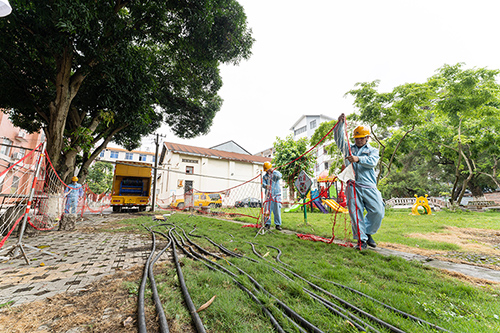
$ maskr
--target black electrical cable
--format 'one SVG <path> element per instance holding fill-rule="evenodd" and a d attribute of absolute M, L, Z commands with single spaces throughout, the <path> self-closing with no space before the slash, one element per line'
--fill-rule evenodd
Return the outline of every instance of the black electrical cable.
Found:
<path fill-rule="evenodd" d="M 239 258 L 243 258 L 259 263 L 259 261 L 233 252 L 218 244 L 214 242 L 208 237 L 203 237 L 208 240 L 212 244 L 216 246 L 221 249 L 221 251 L 231 256 Z M 203 249 L 189 239 L 183 229 L 184 235 L 189 242 L 205 253 L 215 257 L 218 259 L 224 259 L 220 257 Z M 365 323 L 359 318 L 351 314 L 349 314 L 355 321 L 360 322 L 373 329 L 373 331 L 378 332 L 378 331 L 366 323 Z M 251 276 L 250 276 L 245 272 L 241 271 L 237 266 L 236 269 L 246 275 L 252 280 Z M 364 331 L 364 328 L 357 324 L 353 324 L 360 330 Z M 280 306 L 282 306 L 286 310 L 287 306 L 282 302 Z M 337 312 L 330 305 L 329 309 L 334 312 Z M 344 316 L 341 312 L 336 313 L 340 316 Z M 321 298 L 320 296 L 316 295 L 316 299 Z M 276 298 L 279 305 L 281 301 Z M 295 318 L 296 318 L 293 313 L 289 313 Z M 277 248 L 274 248 L 280 252 L 282 251 Z M 327 301 L 323 299 L 325 302 L 322 302 L 323 305 Z M 257 283 L 255 280 L 253 280 L 254 284 Z M 315 328 L 309 327 L 310 330 Z M 302 321 L 302 318 L 297 320 Z M 189 233 L 190 235 L 194 230 Z M 289 307 L 288 310 L 292 310 Z M 307 322 L 305 325 L 308 326 Z M 275 297 L 271 295 L 273 298 Z"/>
<path fill-rule="evenodd" d="M 285 270 L 290 273 L 294 276 L 302 280 L 315 289 L 321 291 L 329 296 L 333 298 L 345 306 L 372 320 L 373 321 L 387 328 L 393 332 L 399 333 L 403 333 L 405 332 L 396 327 L 372 315 L 350 303 L 335 295 L 325 290 L 302 277 L 294 272 L 284 267 L 281 268 Z M 251 244 L 255 254 L 265 260 L 265 259 L 256 252 L 255 247 Z"/>
<path fill-rule="evenodd" d="M 362 325 L 369 328 L 374 332 L 380 332 L 360 318 L 351 313 L 347 310 L 340 307 L 330 302 L 324 298 L 314 293 L 306 288 L 303 288 L 304 291 L 317 301 L 318 301 L 323 305 L 329 310 L 335 314 L 347 320 L 357 328 L 361 331 L 367 331 Z M 276 268 L 272 267 L 273 271 L 291 281 L 294 281 L 285 274 Z M 269 261 L 256 252 L 255 247 L 253 243 L 249 243 L 252 247 L 253 252 L 259 257 L 269 263 Z M 346 316 L 350 317 L 351 319 L 347 318 Z"/>
<path fill-rule="evenodd" d="M 172 251 L 177 272 L 179 279 L 179 281 L 184 298 L 185 301 L 194 323 L 198 333 L 202 333 L 206 332 L 202 322 L 196 310 L 196 309 L 187 289 L 181 267 L 180 266 L 177 255 L 175 245 L 176 242 L 172 242 Z M 169 236 L 171 239 L 175 238 L 171 235 L 171 231 L 169 231 Z"/>
<path fill-rule="evenodd" d="M 393 307 L 374 298 L 357 290 L 352 288 L 317 276 L 311 275 L 315 278 L 319 279 L 339 287 L 350 291 L 366 298 L 381 305 L 390 310 L 398 314 L 407 319 L 411 319 L 412 320 L 428 326 L 431 328 L 445 332 L 452 333 L 452 331 L 450 331 L 437 325 L 431 323 L 425 320 L 407 313 L 403 311 Z M 273 248 L 279 251 L 279 255 L 275 258 L 278 262 L 289 267 L 289 265 L 281 261 L 279 257 L 282 251 L 275 247 L 267 245 L 267 247 Z"/>
<path fill-rule="evenodd" d="M 375 328 L 362 320 L 345 309 L 344 309 L 325 299 L 305 288 L 302 289 L 314 299 L 322 304 L 329 310 L 333 313 L 343 318 L 349 322 L 353 325 L 360 331 L 365 332 L 369 328 L 373 332 L 380 333 L 380 331 Z"/>
<path fill-rule="evenodd" d="M 171 245 L 172 241 L 169 240 L 168 244 L 162 249 L 152 261 L 150 265 L 149 264 L 148 275 L 150 280 L 152 291 L 153 298 L 155 305 L 156 311 L 158 315 L 158 319 L 160 327 L 160 333 L 168 333 L 169 331 L 167 320 L 164 311 L 163 307 L 160 300 L 156 284 L 153 271 L 153 267 L 156 262 L 160 257 Z"/>
<path fill-rule="evenodd" d="M 246 276 L 257 288 L 265 293 L 273 299 L 289 316 L 298 321 L 308 330 L 314 332 L 321 333 L 322 331 L 304 318 L 297 313 L 285 304 L 280 300 L 270 293 L 264 288 L 250 275 L 235 265 L 230 262 L 227 262 L 242 274 Z M 207 237 L 205 236 L 206 239 L 214 245 L 220 247 L 220 246 Z M 229 255 L 234 255 L 234 253 L 230 251 L 228 252 L 222 251 Z M 216 255 L 212 254 L 211 255 L 218 259 L 224 259 Z M 237 256 L 243 258 L 250 259 L 250 258 L 240 255 Z M 188 238 L 190 237 L 186 237 L 189 243 L 193 242 Z"/>
<path fill-rule="evenodd" d="M 365 322 L 364 322 L 359 318 L 355 316 L 346 310 L 328 301 L 322 297 L 316 294 L 305 288 L 302 289 L 308 294 L 315 300 L 319 302 L 332 312 L 337 315 L 345 319 L 355 326 L 359 330 L 363 332 L 367 330 L 360 324 L 366 325 L 365 326 L 370 328 L 373 332 L 380 332 L 374 328 Z M 272 270 L 286 279 L 293 282 L 291 278 L 276 268 L 272 267 Z"/>
<path fill-rule="evenodd" d="M 152 242 L 152 249 L 149 255 L 145 265 L 141 282 L 138 295 L 138 333 L 147 333 L 147 329 L 145 317 L 144 300 L 144 296 L 147 279 L 148 267 L 152 257 L 153 257 L 155 250 L 155 236 L 151 232 L 153 241 Z"/>
<path fill-rule="evenodd" d="M 250 296 L 253 301 L 257 303 L 268 317 L 270 318 L 271 322 L 278 332 L 285 333 L 285 332 L 281 326 L 269 310 L 265 306 L 250 290 L 245 287 L 239 282 L 236 280 L 237 276 L 235 274 L 216 263 L 212 262 L 194 251 L 191 246 L 187 245 L 185 246 L 189 247 L 192 253 L 190 253 L 181 246 L 179 246 L 186 255 L 195 260 L 204 260 L 211 264 L 211 265 L 215 265 L 222 270 L 219 270 L 201 261 L 203 264 L 211 270 L 213 270 L 229 274 L 232 278 L 232 279 L 238 287 L 244 291 Z M 174 236 L 174 241 L 179 245 L 177 240 Z M 179 238 L 181 238 L 179 234 Z M 196 255 L 191 254 L 193 253 Z"/>
<path fill-rule="evenodd" d="M 154 254 L 156 247 L 156 238 L 152 229 L 147 227 L 143 224 L 142 224 L 152 235 L 153 242 L 152 249 L 145 266 L 145 273 L 147 269 L 148 276 L 150 280 L 153 298 L 155 305 L 156 310 L 159 318 L 159 328 L 161 333 L 169 333 L 168 325 L 164 311 L 158 293 L 156 285 L 152 268 L 161 255 L 170 247 L 171 242 L 162 250 L 159 253 L 152 261 L 151 259 Z M 142 279 L 139 293 L 138 308 L 138 324 L 140 332 L 147 332 L 146 327 L 145 321 L 144 300 L 144 293 L 147 280 L 145 274 L 144 274 Z"/>

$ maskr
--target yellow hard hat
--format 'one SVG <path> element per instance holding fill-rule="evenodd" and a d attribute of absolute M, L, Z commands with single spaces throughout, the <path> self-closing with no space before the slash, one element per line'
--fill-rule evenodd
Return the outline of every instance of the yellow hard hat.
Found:
<path fill-rule="evenodd" d="M 74 176 L 73 176 L 71 180 L 74 182 L 77 182 L 78 181 L 78 177 Z"/>
<path fill-rule="evenodd" d="M 354 129 L 353 136 L 355 138 L 363 138 L 370 135 L 370 131 L 368 127 L 363 126 L 359 126 Z"/>
<path fill-rule="evenodd" d="M 271 167 L 272 169 L 272 164 L 269 162 L 265 162 L 264 165 L 264 171 L 266 171 L 270 169 Z"/>

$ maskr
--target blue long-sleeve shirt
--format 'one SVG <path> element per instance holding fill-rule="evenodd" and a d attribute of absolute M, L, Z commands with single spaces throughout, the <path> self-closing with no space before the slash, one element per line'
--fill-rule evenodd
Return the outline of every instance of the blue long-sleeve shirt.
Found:
<path fill-rule="evenodd" d="M 77 183 L 70 183 L 66 189 L 65 187 L 65 193 L 69 192 L 68 196 L 71 198 L 78 198 L 82 196 L 83 194 L 83 188 L 81 184 Z"/>
<path fill-rule="evenodd" d="M 263 177 L 263 185 L 262 185 L 266 190 L 266 195 L 267 193 L 267 187 L 271 182 L 271 195 L 274 197 L 280 195 L 281 195 L 281 191 L 280 180 L 282 176 L 281 172 L 274 170 L 272 173 L 272 177 L 266 172 L 264 176 Z"/>
<path fill-rule="evenodd" d="M 350 144 L 352 156 L 356 156 L 359 158 L 359 162 L 353 163 L 353 167 L 355 174 L 355 180 L 357 184 L 372 187 L 377 187 L 376 177 L 375 168 L 379 160 L 379 149 L 372 147 L 367 144 L 360 148 L 359 148 L 354 144 Z M 334 138 L 337 145 L 340 149 L 345 157 L 349 156 L 349 144 L 345 139 L 344 130 L 345 122 L 341 122 L 334 128 Z M 352 163 L 345 160 L 345 165 L 347 166 Z"/>

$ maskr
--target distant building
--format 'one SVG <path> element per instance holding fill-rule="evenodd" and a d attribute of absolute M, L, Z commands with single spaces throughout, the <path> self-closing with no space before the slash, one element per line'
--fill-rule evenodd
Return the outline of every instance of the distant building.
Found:
<path fill-rule="evenodd" d="M 8 117 L 9 116 L 0 110 L 0 174 L 14 163 L 20 160 L 32 150 L 36 148 L 38 144 L 45 140 L 45 136 L 43 132 L 29 134 L 24 130 L 14 126 Z M 30 187 L 28 188 L 18 167 L 15 167 L 14 169 L 0 176 L 0 193 L 5 194 L 11 194 L 16 193 L 20 195 L 27 195 Z M 23 184 L 22 188 L 17 188 Z"/>
<path fill-rule="evenodd" d="M 302 115 L 294 124 L 290 129 L 293 133 L 294 140 L 297 140 L 301 138 L 305 138 L 310 139 L 319 125 L 323 122 L 328 121 L 335 120 L 327 115 L 319 114 L 321 115 Z"/>
<path fill-rule="evenodd" d="M 335 119 L 325 115 L 321 114 L 319 115 L 302 115 L 294 124 L 290 129 L 293 133 L 294 140 L 298 140 L 302 138 L 310 139 L 314 133 L 321 123 L 331 121 Z M 314 174 L 316 178 L 325 170 L 329 170 L 332 162 L 331 156 L 327 155 L 326 147 L 332 142 L 322 142 L 317 148 L 317 160 L 316 164 L 314 168 Z"/>
<path fill-rule="evenodd" d="M 251 153 L 250 153 L 235 142 L 231 140 L 224 143 L 215 146 L 210 148 L 210 149 L 214 149 L 219 150 L 230 152 L 243 154 L 252 155 Z"/>
<path fill-rule="evenodd" d="M 141 151 L 137 150 L 131 151 L 121 148 L 113 147 L 106 147 L 99 155 L 96 161 L 105 161 L 109 162 L 124 161 L 137 161 L 146 162 L 154 164 L 155 160 L 155 153 L 147 151 Z"/>
<path fill-rule="evenodd" d="M 256 156 L 260 156 L 267 157 L 272 159 L 274 156 L 274 151 L 275 153 L 274 147 L 272 147 L 262 151 L 255 154 Z"/>

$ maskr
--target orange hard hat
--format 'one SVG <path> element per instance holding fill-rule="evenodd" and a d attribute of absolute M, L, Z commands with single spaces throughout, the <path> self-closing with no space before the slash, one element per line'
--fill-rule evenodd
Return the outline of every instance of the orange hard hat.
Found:
<path fill-rule="evenodd" d="M 264 166 L 264 171 L 266 171 L 270 169 L 271 167 L 272 169 L 272 164 L 269 162 L 265 162 L 263 168 Z"/>
<path fill-rule="evenodd" d="M 74 182 L 77 182 L 78 181 L 78 177 L 74 176 L 73 176 L 71 180 Z"/>
<path fill-rule="evenodd" d="M 363 126 L 359 126 L 354 129 L 353 136 L 355 138 L 362 138 L 366 137 L 370 135 L 370 131 L 368 127 Z"/>

